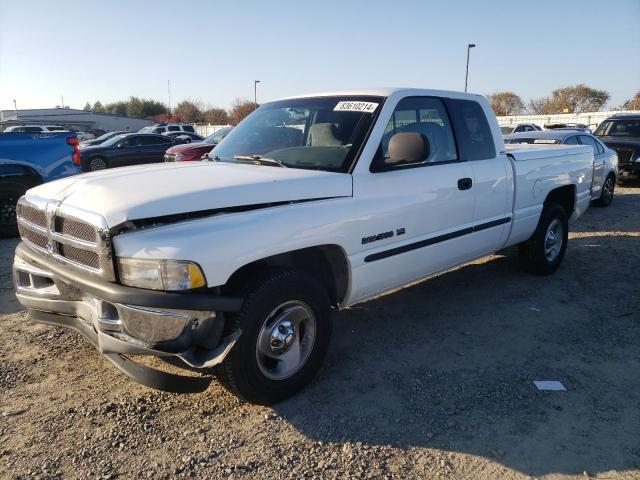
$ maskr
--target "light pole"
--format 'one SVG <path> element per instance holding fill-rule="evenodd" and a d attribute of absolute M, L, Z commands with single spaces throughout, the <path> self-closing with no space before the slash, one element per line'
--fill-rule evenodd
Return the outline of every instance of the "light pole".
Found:
<path fill-rule="evenodd" d="M 254 104 L 257 105 L 257 84 L 260 83 L 260 80 L 254 80 Z"/>
<path fill-rule="evenodd" d="M 466 67 L 465 80 L 465 90 L 463 91 L 467 92 L 468 78 L 469 63 L 470 49 L 476 47 L 476 45 L 474 44 L 468 44 L 467 53 Z"/>

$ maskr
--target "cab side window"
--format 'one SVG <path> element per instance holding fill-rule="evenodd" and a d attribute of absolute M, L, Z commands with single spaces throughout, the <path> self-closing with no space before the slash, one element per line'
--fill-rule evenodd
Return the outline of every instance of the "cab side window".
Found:
<path fill-rule="evenodd" d="M 571 136 L 564 140 L 566 141 L 562 142 L 566 145 L 579 145 L 578 138 L 577 136 Z"/>
<path fill-rule="evenodd" d="M 451 114 L 460 152 L 460 156 L 461 160 L 479 160 L 495 158 L 496 154 L 494 138 L 481 105 L 477 102 L 472 100 L 448 99 L 447 105 Z"/>
<path fill-rule="evenodd" d="M 429 147 L 428 157 L 419 163 L 429 164 L 443 162 L 454 161 L 458 159 L 457 150 L 450 120 L 443 102 L 439 99 L 428 97 L 408 97 L 400 101 L 396 107 L 385 129 L 378 152 L 379 161 L 389 157 L 389 143 L 392 137 L 399 133 L 418 133 L 424 136 L 428 142 Z M 401 164 L 394 167 L 397 168 L 402 166 Z"/>

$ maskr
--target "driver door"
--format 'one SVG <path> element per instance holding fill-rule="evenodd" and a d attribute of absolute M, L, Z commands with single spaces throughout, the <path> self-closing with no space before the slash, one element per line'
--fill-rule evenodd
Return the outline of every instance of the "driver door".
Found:
<path fill-rule="evenodd" d="M 451 122 L 443 101 L 433 97 L 406 97 L 398 103 L 387 125 L 369 175 L 354 175 L 354 195 L 364 203 L 363 209 L 373 213 L 362 217 L 358 228 L 362 243 L 354 261 L 354 298 L 363 299 L 405 284 L 466 260 L 469 253 L 474 212 L 473 168 L 459 157 Z M 418 133 L 425 136 L 429 143 L 428 155 L 422 162 L 385 166 L 384 159 L 388 156 L 389 142 L 395 134 L 406 132 Z"/>

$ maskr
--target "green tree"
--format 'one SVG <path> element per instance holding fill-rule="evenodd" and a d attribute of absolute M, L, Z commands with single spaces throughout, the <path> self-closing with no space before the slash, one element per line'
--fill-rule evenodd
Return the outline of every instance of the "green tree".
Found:
<path fill-rule="evenodd" d="M 83 111 L 87 111 L 87 112 L 91 111 L 91 106 L 89 102 L 86 102 L 85 106 L 83 107 Z"/>
<path fill-rule="evenodd" d="M 182 121 L 190 123 L 203 123 L 205 120 L 205 116 L 202 110 L 201 106 L 198 102 L 191 100 L 184 100 L 177 104 L 172 113 L 176 116 L 182 117 Z"/>
<path fill-rule="evenodd" d="M 110 103 L 105 106 L 105 112 L 110 113 L 116 114 L 122 116 L 126 116 L 128 111 L 128 103 L 123 101 L 118 101 L 116 102 Z"/>
<path fill-rule="evenodd" d="M 524 103 L 521 98 L 516 93 L 505 91 L 507 92 L 499 92 L 488 95 L 488 99 L 496 115 L 501 116 L 520 114 L 524 109 Z"/>
<path fill-rule="evenodd" d="M 104 107 L 101 103 L 100 101 L 96 101 L 91 109 L 94 112 L 103 113 L 105 112 L 105 108 Z"/>

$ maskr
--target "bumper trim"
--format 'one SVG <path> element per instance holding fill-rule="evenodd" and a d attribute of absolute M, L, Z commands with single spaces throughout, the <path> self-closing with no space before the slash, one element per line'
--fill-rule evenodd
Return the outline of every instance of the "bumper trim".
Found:
<path fill-rule="evenodd" d="M 174 393 L 197 393 L 205 391 L 212 381 L 212 377 L 198 377 L 178 375 L 160 371 L 137 363 L 118 353 L 103 353 L 104 357 L 123 373 L 134 380 L 148 387 Z M 92 346 L 99 350 L 98 335 L 91 326 L 76 317 L 50 313 L 28 308 L 32 321 L 39 323 L 62 327 L 71 329 L 83 335 Z"/>
<path fill-rule="evenodd" d="M 208 292 L 204 293 L 196 292 L 169 292 L 149 290 L 125 286 L 97 279 L 84 274 L 71 271 L 51 259 L 44 258 L 21 242 L 16 249 L 16 255 L 45 270 L 50 272 L 65 282 L 97 297 L 113 303 L 121 303 L 147 307 L 186 310 L 199 310 L 227 312 L 236 312 L 240 310 L 243 302 L 242 298 L 216 296 Z"/>

